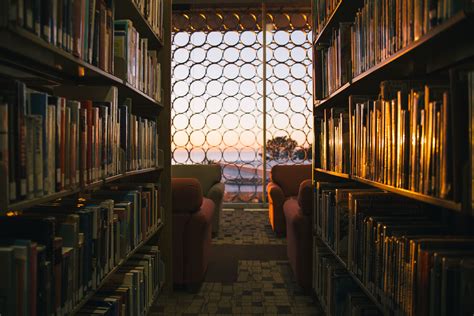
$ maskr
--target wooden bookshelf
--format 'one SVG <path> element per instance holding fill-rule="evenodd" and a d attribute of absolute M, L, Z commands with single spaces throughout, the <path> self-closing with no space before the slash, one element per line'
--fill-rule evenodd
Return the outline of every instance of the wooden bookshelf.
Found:
<path fill-rule="evenodd" d="M 164 226 L 164 223 L 160 222 L 155 230 L 151 232 L 132 250 L 112 269 L 106 275 L 97 286 L 97 288 L 88 292 L 73 309 L 69 315 L 75 315 L 94 295 L 99 289 L 109 281 L 112 275 L 125 263 L 141 248 L 146 244 L 153 238 L 155 237 L 157 233 L 161 231 Z"/>
<path fill-rule="evenodd" d="M 160 188 L 160 203 L 158 211 L 161 215 L 160 221 L 154 230 L 148 233 L 141 242 L 120 261 L 101 281 L 96 290 L 89 291 L 69 314 L 75 315 L 119 269 L 138 251 L 146 244 L 159 245 L 165 267 L 166 276 L 153 295 L 153 301 L 149 302 L 151 306 L 165 285 L 172 285 L 171 223 L 165 223 L 167 219 L 171 219 L 171 194 L 170 190 L 171 182 L 170 172 L 171 158 L 171 129 L 170 125 L 171 93 L 171 1 L 163 0 L 163 31 L 160 37 L 141 13 L 134 0 L 114 0 L 114 9 L 113 20 L 130 19 L 142 38 L 148 38 L 148 49 L 157 51 L 157 57 L 162 69 L 161 98 L 160 102 L 112 73 L 105 71 L 50 43 L 30 31 L 9 23 L 1 24 L 6 26 L 0 28 L 0 73 L 6 77 L 24 82 L 28 87 L 53 94 L 53 88 L 60 85 L 79 86 L 116 86 L 120 102 L 127 98 L 132 100 L 131 112 L 138 116 L 156 120 L 159 133 L 159 167 L 129 171 L 99 180 L 87 185 L 79 186 L 44 196 L 0 206 L 2 211 L 11 210 L 20 210 L 97 189 L 114 182 L 129 179 L 156 183 Z M 150 309 L 145 306 L 147 313 Z"/>
<path fill-rule="evenodd" d="M 395 314 L 396 315 L 395 311 L 392 311 L 387 307 L 381 304 L 378 299 L 374 296 L 360 280 L 356 275 L 347 268 L 347 263 L 328 245 L 326 241 L 325 241 L 318 235 L 316 235 L 317 237 L 324 245 L 329 251 L 338 261 L 341 265 L 354 280 L 357 284 L 359 287 L 376 306 L 384 315 L 391 315 Z"/>
<path fill-rule="evenodd" d="M 358 9 L 363 7 L 366 2 L 359 0 L 342 0 L 337 5 L 319 34 L 315 33 L 313 45 L 314 57 L 313 63 L 314 85 L 314 102 L 313 115 L 315 120 L 314 139 L 315 156 L 318 157 L 320 127 L 315 123 L 322 118 L 325 110 L 333 108 L 349 109 L 349 95 L 379 95 L 381 82 L 387 80 L 417 80 L 429 83 L 430 81 L 445 82 L 449 94 L 443 105 L 448 104 L 449 132 L 444 140 L 449 152 L 446 159 L 448 166 L 445 170 L 448 174 L 450 189 L 450 200 L 436 197 L 370 180 L 348 173 L 342 173 L 321 169 L 316 158 L 313 172 L 330 176 L 339 181 L 352 181 L 437 207 L 449 212 L 442 212 L 446 217 L 453 218 L 455 223 L 465 221 L 470 222 L 466 215 L 471 215 L 471 198 L 467 183 L 471 181 L 471 175 L 465 175 L 469 161 L 466 149 L 469 145 L 467 127 L 468 121 L 462 117 L 466 116 L 469 102 L 461 93 L 468 93 L 463 81 L 459 77 L 456 70 L 468 68 L 472 70 L 472 62 L 474 58 L 474 41 L 470 40 L 468 30 L 474 29 L 474 20 L 472 8 L 466 7 L 440 24 L 433 27 L 420 37 L 353 78 L 327 96 L 323 96 L 323 88 L 322 83 L 326 77 L 322 78 L 325 65 L 321 61 L 321 56 L 327 52 L 321 50 L 329 45 L 334 30 L 342 22 L 354 22 Z M 402 315 L 400 307 L 380 293 L 373 290 L 370 284 L 366 285 L 353 273 L 347 269 L 347 264 L 319 235 L 318 237 L 366 295 L 384 315 Z M 390 38 L 376 29 L 367 42 L 382 40 L 381 48 L 386 50 L 388 40 L 393 48 L 401 46 L 408 33 Z M 399 20 L 389 22 L 397 24 L 400 28 L 408 26 L 399 16 Z M 380 54 L 364 55 L 370 60 L 382 55 L 384 51 Z M 344 122 L 344 132 L 349 129 L 349 123 Z M 365 24 L 367 16 L 362 14 L 361 21 Z M 452 230 L 464 231 L 464 227 L 456 227 Z M 362 33 L 366 31 L 367 26 L 361 25 Z M 462 87 L 456 90 L 458 82 Z M 393 160 L 387 167 L 394 165 Z M 372 26 L 378 28 L 381 24 Z"/>
<path fill-rule="evenodd" d="M 26 74 L 33 75 L 40 78 L 46 78 L 52 82 L 57 84 L 62 83 L 89 85 L 112 85 L 117 87 L 120 96 L 131 98 L 133 103 L 150 105 L 158 108 L 162 108 L 161 103 L 131 85 L 127 82 L 91 64 L 90 64 L 66 51 L 47 42 L 41 38 L 25 29 L 17 27 L 9 26 L 8 28 L 0 30 L 0 38 L 5 39 L 0 42 L 0 62 L 17 69 L 21 70 Z"/>
<path fill-rule="evenodd" d="M 461 203 L 456 202 L 424 194 L 401 188 L 397 188 L 389 185 L 370 180 L 344 173 L 340 173 L 319 168 L 315 168 L 315 172 L 327 174 L 336 177 L 346 179 L 350 179 L 358 182 L 363 183 L 382 190 L 396 194 L 415 200 L 426 203 L 431 205 L 448 209 L 459 212 L 463 211 Z"/>
<path fill-rule="evenodd" d="M 380 81 L 390 79 L 399 79 L 408 78 L 411 76 L 420 76 L 437 71 L 444 68 L 472 55 L 473 54 L 451 54 L 453 57 L 447 56 L 442 52 L 451 49 L 455 49 L 460 37 L 466 34 L 462 31 L 474 27 L 474 22 L 468 13 L 461 11 L 443 23 L 435 27 L 418 39 L 371 68 L 357 76 L 339 88 L 326 98 L 319 100 L 315 100 L 315 110 L 318 110 L 331 107 L 347 107 L 347 97 L 356 94 L 363 95 L 372 94 L 377 95 Z M 437 51 L 437 53 L 446 57 L 442 65 L 435 66 L 431 57 L 433 51 Z M 471 53 L 474 53 L 474 42 L 469 48 Z"/>
<path fill-rule="evenodd" d="M 155 31 L 146 19 L 142 14 L 137 6 L 133 0 L 121 0 L 116 3 L 115 14 L 115 19 L 128 19 L 132 20 L 134 26 L 138 31 L 142 37 L 148 38 L 148 44 L 150 49 L 160 49 L 163 45 L 163 41 Z"/>
<path fill-rule="evenodd" d="M 321 44 L 329 42 L 333 29 L 341 22 L 351 22 L 353 19 L 358 8 L 363 5 L 363 1 L 358 0 L 354 0 L 350 1 L 341 0 L 328 18 L 326 24 L 322 27 L 320 32 L 316 35 L 313 43 L 315 47 Z"/>

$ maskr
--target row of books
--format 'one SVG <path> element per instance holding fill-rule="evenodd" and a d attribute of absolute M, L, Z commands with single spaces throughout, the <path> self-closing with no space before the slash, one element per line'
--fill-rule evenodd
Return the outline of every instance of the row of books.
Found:
<path fill-rule="evenodd" d="M 354 22 L 342 22 L 334 29 L 329 43 L 322 43 L 319 47 L 319 56 L 321 67 L 320 99 L 330 95 L 353 78 L 368 70 L 419 38 L 435 26 L 442 23 L 467 6 L 466 1 L 445 0 L 433 1 L 429 3 L 417 0 L 385 0 L 381 1 L 365 0 L 364 5 L 357 13 Z M 325 1 L 319 1 L 318 5 L 329 4 Z"/>
<path fill-rule="evenodd" d="M 326 110 L 320 122 L 319 144 L 321 167 L 327 170 L 350 173 L 352 175 L 393 186 L 442 198 L 448 198 L 452 193 L 452 179 L 451 150 L 448 136 L 450 132 L 449 99 L 448 86 L 443 84 L 432 84 L 424 85 L 425 82 L 413 81 L 383 81 L 381 85 L 380 96 L 349 96 L 349 111 Z"/>
<path fill-rule="evenodd" d="M 325 109 L 323 117 L 320 121 L 319 140 L 319 154 L 320 168 L 342 173 L 349 173 L 349 148 L 347 145 L 349 141 L 349 126 L 347 110 L 343 109 L 332 108 L 330 109 Z"/>
<path fill-rule="evenodd" d="M 160 222 L 159 188 L 152 184 L 125 184 L 92 193 L 89 199 L 66 199 L 46 204 L 39 205 L 21 212 L 11 212 L 0 219 L 0 235 L 2 239 L 0 250 L 1 279 L 0 290 L 2 315 L 64 315 L 70 313 L 89 291 L 96 290 L 102 281 L 113 268 L 120 264 L 139 243 L 156 230 Z"/>
<path fill-rule="evenodd" d="M 157 51 L 148 49 L 148 39 L 140 37 L 130 20 L 118 20 L 114 22 L 115 0 L 49 0 L 39 3 L 15 0 L 2 3 L 0 18 L 0 26 L 6 26 L 11 25 L 29 30 L 38 35 L 52 45 L 56 46 L 93 65 L 126 81 L 131 85 L 158 101 L 161 101 L 161 70 Z M 148 1 L 137 1 L 139 7 L 145 18 L 156 33 L 162 35 L 162 12 L 163 0 L 150 0 Z"/>
<path fill-rule="evenodd" d="M 321 241 L 316 235 L 313 239 L 313 288 L 317 295 L 321 304 L 325 311 L 326 315 L 363 316 L 371 316 L 384 315 L 378 309 L 376 305 L 363 293 L 347 271 Z"/>
<path fill-rule="evenodd" d="M 148 39 L 139 37 L 140 35 L 133 25 L 132 20 L 115 20 L 114 39 L 114 53 L 115 75 L 124 80 L 134 87 L 142 91 L 157 101 L 161 102 L 161 65 L 158 61 L 158 54 L 156 50 L 148 50 Z"/>
<path fill-rule="evenodd" d="M 380 98 L 373 100 L 367 98 L 354 96 L 350 98 L 350 111 L 351 173 L 358 176 L 390 185 L 446 199 L 452 191 L 452 167 L 450 163 L 450 151 L 449 132 L 450 128 L 448 87 L 444 85 L 424 85 L 420 82 L 398 81 L 387 81 L 381 83 L 381 91 Z"/>
<path fill-rule="evenodd" d="M 334 92 L 343 85 L 348 82 L 349 82 L 352 77 L 351 48 L 351 23 L 340 23 L 338 28 L 333 29 L 331 40 L 328 45 L 320 45 L 320 55 L 322 68 L 321 71 L 321 81 L 322 97 L 326 97 Z"/>
<path fill-rule="evenodd" d="M 313 7 L 313 17 L 314 23 L 313 21 L 314 26 L 313 28 L 315 37 L 320 33 L 327 23 L 329 18 L 342 0 L 313 0 L 312 9 Z"/>
<path fill-rule="evenodd" d="M 156 293 L 158 293 L 162 286 L 164 281 L 164 265 L 159 248 L 156 246 L 147 246 L 142 247 L 120 267 L 120 268 L 101 288 L 79 311 L 76 315 L 120 315 L 128 316 L 139 315 L 146 315 L 149 308 L 153 302 Z"/>
<path fill-rule="evenodd" d="M 353 70 L 354 77 L 364 72 L 421 37 L 434 27 L 444 22 L 456 13 L 470 5 L 468 1 L 460 0 L 423 1 L 417 0 L 385 0 L 381 1 L 373 0 L 364 0 L 364 6 L 357 12 L 352 29 L 352 38 L 351 42 Z"/>
<path fill-rule="evenodd" d="M 143 17 L 147 20 L 152 29 L 159 38 L 162 38 L 163 22 L 163 17 L 162 19 L 163 12 L 163 8 L 164 0 L 133 0 L 133 1 L 141 13 Z"/>
<path fill-rule="evenodd" d="M 474 311 L 472 300 L 474 280 L 474 238 L 470 232 L 456 231 L 439 212 L 419 203 L 396 195 L 371 188 L 367 188 L 358 183 L 348 182 L 339 183 L 317 182 L 316 189 L 315 231 L 334 251 L 371 294 L 388 310 L 403 315 L 467 315 Z"/>
<path fill-rule="evenodd" d="M 0 175 L 3 182 L 0 199 L 1 204 L 4 208 L 10 203 L 47 195 L 67 189 L 73 189 L 128 171 L 158 166 L 157 122 L 132 115 L 127 105 L 118 106 L 118 90 L 114 87 L 90 87 L 68 86 L 56 87 L 55 96 L 29 89 L 20 81 L 4 80 L 0 89 L 0 134 L 1 164 Z"/>
<path fill-rule="evenodd" d="M 99 67 L 108 72 L 113 73 L 113 22 L 114 0 L 48 0 L 39 2 L 15 0 L 4 2 L 1 16 L 2 26 L 11 25 L 29 30 L 51 44 L 64 50 L 89 63 Z"/>

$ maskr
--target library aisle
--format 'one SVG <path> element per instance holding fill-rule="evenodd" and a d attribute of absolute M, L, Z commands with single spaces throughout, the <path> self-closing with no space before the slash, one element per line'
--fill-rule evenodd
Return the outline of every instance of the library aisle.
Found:
<path fill-rule="evenodd" d="M 163 293 L 151 308 L 149 316 L 165 315 L 293 315 L 324 315 L 318 304 L 311 295 L 304 293 L 295 281 L 286 254 L 286 243 L 284 238 L 275 238 L 268 222 L 268 211 L 244 211 L 240 208 L 232 211 L 223 211 L 223 216 L 221 220 L 221 233 L 219 237 L 214 239 L 206 279 L 197 293 L 192 293 L 182 290 L 176 290 L 171 294 Z"/>

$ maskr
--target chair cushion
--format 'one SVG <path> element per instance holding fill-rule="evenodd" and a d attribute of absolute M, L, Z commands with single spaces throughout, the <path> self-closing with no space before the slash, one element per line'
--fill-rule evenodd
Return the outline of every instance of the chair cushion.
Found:
<path fill-rule="evenodd" d="M 313 202 L 313 191 L 312 180 L 305 180 L 300 184 L 298 196 L 298 203 L 302 210 L 305 215 L 311 215 L 311 213 Z"/>
<path fill-rule="evenodd" d="M 210 188 L 215 184 L 221 182 L 221 174 L 222 172 L 220 164 L 211 164 L 209 165 L 173 165 L 171 170 L 172 178 L 196 178 L 200 182 L 202 189 L 204 195 L 206 195 Z"/>
<path fill-rule="evenodd" d="M 311 165 L 277 165 L 272 167 L 271 172 L 271 180 L 279 185 L 282 189 L 286 197 L 293 196 L 298 196 L 300 183 L 307 179 L 311 179 Z"/>
<path fill-rule="evenodd" d="M 178 213 L 184 212 L 188 212 L 193 213 L 198 211 L 202 205 L 203 199 L 202 189 L 200 184 L 198 180 L 193 178 L 171 178 L 172 192 L 172 202 L 173 212 Z"/>

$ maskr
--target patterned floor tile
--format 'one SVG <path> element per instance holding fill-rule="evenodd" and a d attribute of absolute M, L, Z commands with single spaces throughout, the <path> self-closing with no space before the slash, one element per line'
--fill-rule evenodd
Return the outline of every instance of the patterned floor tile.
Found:
<path fill-rule="evenodd" d="M 311 296 L 305 294 L 295 281 L 288 261 L 266 260 L 238 260 L 238 280 L 233 283 L 225 282 L 204 282 L 197 293 L 192 294 L 185 291 L 176 291 L 162 294 L 151 309 L 151 315 L 194 315 L 281 315 L 324 315 L 321 309 Z M 229 212 L 223 211 L 221 225 L 221 232 L 218 237 L 213 239 L 213 244 L 260 244 L 281 245 L 286 243 L 286 239 L 275 237 L 268 223 L 268 214 L 264 212 L 247 212 L 240 210 Z"/>
<path fill-rule="evenodd" d="M 213 244 L 262 244 L 279 245 L 286 244 L 286 238 L 276 237 L 271 228 L 268 218 L 268 211 L 245 211 L 241 209 L 237 209 L 233 211 L 223 211 L 222 210 L 219 235 L 212 239 Z"/>

